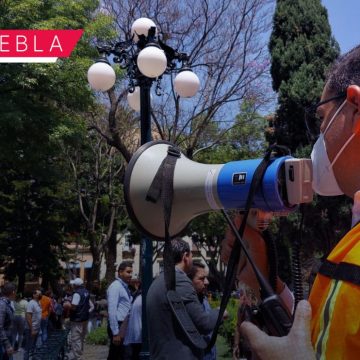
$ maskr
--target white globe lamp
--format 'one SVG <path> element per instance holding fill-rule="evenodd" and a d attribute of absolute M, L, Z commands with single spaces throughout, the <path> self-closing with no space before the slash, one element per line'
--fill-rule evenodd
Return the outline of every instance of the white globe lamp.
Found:
<path fill-rule="evenodd" d="M 140 91 L 140 87 L 138 86 L 136 86 L 134 92 L 128 92 L 127 96 L 127 100 L 130 107 L 135 111 L 140 112 L 141 108 Z M 150 93 L 150 101 L 152 100 L 152 96 Z"/>
<path fill-rule="evenodd" d="M 165 72 L 167 65 L 167 59 L 164 51 L 159 48 L 155 46 L 146 46 L 139 54 L 137 60 L 137 65 L 141 73 L 147 77 L 151 78 L 155 78 L 161 75 Z"/>
<path fill-rule="evenodd" d="M 133 40 L 136 44 L 139 40 L 138 34 L 139 35 L 143 35 L 148 36 L 148 32 L 151 27 L 156 27 L 155 23 L 150 19 L 146 18 L 139 18 L 132 24 L 131 31 L 131 35 L 133 36 Z"/>
<path fill-rule="evenodd" d="M 88 81 L 90 85 L 94 90 L 101 91 L 106 91 L 113 87 L 115 83 L 116 79 L 116 75 L 114 69 L 107 62 L 101 61 L 93 64 L 89 69 L 87 75 Z"/>
<path fill-rule="evenodd" d="M 140 87 L 138 86 L 136 86 L 134 92 L 128 92 L 127 96 L 127 100 L 128 102 L 130 107 L 135 111 L 140 112 Z"/>
<path fill-rule="evenodd" d="M 196 74 L 189 70 L 183 70 L 175 77 L 174 82 L 174 88 L 177 94 L 181 97 L 187 98 L 192 97 L 196 94 L 199 89 L 200 85 L 200 82 L 198 77 Z"/>

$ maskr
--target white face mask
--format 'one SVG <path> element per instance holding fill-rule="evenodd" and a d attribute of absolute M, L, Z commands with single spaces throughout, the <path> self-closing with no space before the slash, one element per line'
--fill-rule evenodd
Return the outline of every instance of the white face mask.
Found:
<path fill-rule="evenodd" d="M 317 194 L 325 196 L 333 196 L 342 195 L 343 191 L 339 187 L 333 171 L 333 166 L 336 161 L 350 141 L 351 141 L 355 134 L 350 137 L 338 152 L 336 156 L 331 163 L 328 157 L 324 136 L 328 130 L 338 114 L 346 103 L 346 99 L 338 109 L 333 116 L 328 125 L 323 133 L 320 133 L 320 135 L 313 147 L 312 151 L 311 156 L 313 167 L 313 180 L 312 185 L 313 189 Z"/>

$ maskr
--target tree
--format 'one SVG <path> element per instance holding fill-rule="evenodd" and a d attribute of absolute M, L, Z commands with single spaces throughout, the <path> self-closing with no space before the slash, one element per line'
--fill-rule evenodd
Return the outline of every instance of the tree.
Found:
<path fill-rule="evenodd" d="M 305 146 L 311 143 L 304 120 L 304 108 L 315 102 L 319 99 L 324 83 L 325 73 L 329 66 L 339 54 L 339 47 L 332 35 L 328 19 L 327 11 L 320 1 L 304 0 L 278 0 L 273 20 L 273 28 L 269 45 L 271 57 L 271 74 L 273 82 L 273 88 L 278 94 L 278 107 L 275 118 L 275 132 L 271 141 L 288 146 L 293 152 L 300 146 Z"/>
<path fill-rule="evenodd" d="M 115 272 L 117 233 L 122 219 L 126 219 L 124 207 L 122 179 L 124 172 L 124 160 L 114 147 L 109 146 L 105 139 L 92 129 L 96 128 L 105 133 L 102 118 L 95 117 L 92 122 L 77 139 L 74 143 L 61 142 L 62 154 L 67 165 L 69 177 L 68 181 L 71 185 L 71 191 L 77 199 L 81 215 L 81 222 L 84 226 L 82 232 L 86 243 L 89 247 L 93 258 L 93 262 L 87 285 L 90 289 L 94 281 L 100 282 L 100 272 L 101 260 L 104 254 L 106 259 L 106 279 L 111 282 Z M 64 139 L 64 135 L 60 135 L 59 139 Z"/>
<path fill-rule="evenodd" d="M 63 209 L 71 197 L 67 192 L 64 170 L 60 161 L 57 134 L 63 134 L 66 140 L 76 136 L 81 130 L 81 119 L 85 112 L 94 107 L 94 97 L 88 86 L 85 74 L 96 52 L 90 41 L 95 35 L 105 38 L 109 31 L 109 17 L 96 11 L 99 2 L 95 0 L 63 0 L 57 1 L 16 0 L 0 2 L 0 25 L 2 29 L 56 29 L 61 28 L 84 29 L 84 35 L 69 59 L 60 59 L 54 64 L 3 64 L 0 69 L 0 162 L 3 175 L 0 191 L 5 202 L 2 211 L 7 221 L 0 224 L 5 270 L 12 278 L 14 274 L 24 276 L 29 272 L 53 279 L 58 268 L 57 264 L 60 254 L 56 249 L 61 249 L 60 242 L 66 229 L 65 225 L 73 214 L 71 205 Z M 23 266 L 23 256 L 31 264 Z M 22 220 L 21 226 L 16 222 Z M 25 280 L 21 277 L 20 284 Z M 9 255 L 14 261 L 9 261 Z"/>
<path fill-rule="evenodd" d="M 2 168 L 2 175 L 0 181 L 0 215 L 1 219 L 0 232 L 1 265 L 5 268 L 5 277 L 11 280 L 18 279 L 18 290 L 23 292 L 27 273 L 37 277 L 41 275 L 43 286 L 47 287 L 50 283 L 55 288 L 58 280 L 62 274 L 59 259 L 64 259 L 65 247 L 64 237 L 61 230 L 68 227 L 66 221 L 69 210 L 64 205 L 69 199 L 60 187 L 54 188 L 52 179 L 48 178 L 48 182 L 32 178 L 17 169 L 10 169 Z"/>
<path fill-rule="evenodd" d="M 318 101 L 324 86 L 325 75 L 329 66 L 339 54 L 339 47 L 332 35 L 328 19 L 327 11 L 319 0 L 314 1 L 304 0 L 278 0 L 273 20 L 273 29 L 270 40 L 269 47 L 271 55 L 271 73 L 273 81 L 273 88 L 278 94 L 278 107 L 272 122 L 274 127 L 273 132 L 268 132 L 268 139 L 271 143 L 275 142 L 289 147 L 297 158 L 305 157 L 309 159 L 312 140 L 308 134 L 304 119 L 304 108 L 309 105 Z M 333 246 L 341 237 L 350 225 L 349 216 L 350 211 L 349 202 L 345 197 L 329 198 L 315 196 L 314 203 L 304 206 L 303 232 L 299 232 L 302 214 L 298 212 L 293 213 L 286 218 L 277 219 L 272 228 L 272 233 L 283 250 L 288 253 L 288 248 L 302 236 L 302 252 L 304 258 L 325 257 Z M 284 260 L 288 254 L 279 254 Z"/>
<path fill-rule="evenodd" d="M 233 119 L 239 103 L 248 98 L 254 98 L 258 104 L 264 104 L 268 99 L 269 92 L 266 86 L 266 75 L 269 63 L 267 56 L 264 33 L 269 30 L 269 15 L 272 1 L 254 0 L 190 1 L 180 2 L 172 0 L 164 0 L 156 3 L 141 0 L 116 2 L 103 0 L 101 7 L 114 17 L 116 29 L 120 35 L 130 40 L 130 26 L 137 17 L 147 16 L 156 22 L 160 37 L 172 47 L 188 53 L 190 57 L 189 63 L 200 77 L 201 89 L 198 95 L 192 100 L 181 100 L 172 87 L 173 76 L 163 76 L 161 80 L 163 95 L 159 98 L 154 97 L 152 116 L 154 133 L 159 137 L 170 141 L 181 146 L 188 157 L 192 158 L 195 151 L 200 148 L 200 142 L 207 148 L 222 139 L 233 124 Z M 120 151 L 126 160 L 132 155 L 125 143 L 124 138 L 119 139 L 119 128 L 124 107 L 124 99 L 127 91 L 118 83 L 117 87 L 108 91 L 109 105 L 108 125 L 112 135 L 108 141 Z M 212 127 L 217 122 L 217 138 L 212 137 L 205 144 L 203 135 Z"/>

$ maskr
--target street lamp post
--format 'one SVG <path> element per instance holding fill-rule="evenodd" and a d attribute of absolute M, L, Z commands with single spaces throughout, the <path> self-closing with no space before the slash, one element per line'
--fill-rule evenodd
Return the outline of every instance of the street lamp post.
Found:
<path fill-rule="evenodd" d="M 108 60 L 108 56 L 113 55 L 113 62 L 119 64 L 122 69 L 126 70 L 129 83 L 128 103 L 136 111 L 140 111 L 141 146 L 152 140 L 151 127 L 151 103 L 150 90 L 153 82 L 157 81 L 157 90 L 160 85 L 160 81 L 164 73 L 178 72 L 174 82 L 174 88 L 177 94 L 182 97 L 193 97 L 198 90 L 200 83 L 198 77 L 190 69 L 188 55 L 175 50 L 161 41 L 157 34 L 156 26 L 151 19 L 141 18 L 133 23 L 131 31 L 132 35 L 131 39 L 111 45 L 98 46 L 98 50 L 102 57 L 88 69 L 88 79 L 92 88 L 101 91 L 106 91 L 114 86 L 116 78 L 115 73 Z M 142 236 L 141 259 L 142 289 L 142 350 L 140 356 L 143 360 L 149 358 L 149 350 L 146 314 L 146 295 L 152 281 L 152 271 L 153 251 L 152 240 Z M 179 62 L 181 67 L 176 67 Z"/>

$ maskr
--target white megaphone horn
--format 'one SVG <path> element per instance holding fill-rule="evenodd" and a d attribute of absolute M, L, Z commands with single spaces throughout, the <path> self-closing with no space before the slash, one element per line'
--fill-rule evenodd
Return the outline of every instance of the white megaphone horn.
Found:
<path fill-rule="evenodd" d="M 213 210 L 228 209 L 244 209 L 252 179 L 255 171 L 262 159 L 258 159 L 235 161 L 224 164 L 201 164 L 187 158 L 181 153 L 175 164 L 173 183 L 173 194 L 171 216 L 169 231 L 171 237 L 179 235 L 193 218 L 197 216 Z M 133 156 L 126 170 L 124 188 L 126 204 L 129 216 L 137 228 L 145 235 L 155 240 L 164 240 L 165 235 L 163 203 L 161 199 L 155 203 L 146 200 L 149 189 L 163 161 L 167 157 L 169 147 L 175 147 L 171 143 L 164 141 L 152 141 L 140 147 Z M 290 156 L 273 157 L 266 170 L 262 180 L 261 186 L 255 194 L 252 207 L 271 212 L 288 212 L 296 209 L 298 204 L 312 201 L 312 168 L 310 159 L 296 159 Z"/>

